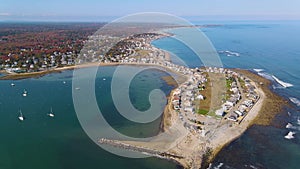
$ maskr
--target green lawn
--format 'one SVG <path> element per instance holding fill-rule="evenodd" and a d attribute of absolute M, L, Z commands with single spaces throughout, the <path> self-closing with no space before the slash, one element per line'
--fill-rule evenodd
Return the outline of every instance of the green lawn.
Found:
<path fill-rule="evenodd" d="M 207 115 L 209 111 L 204 109 L 199 109 L 198 112 L 198 114 Z"/>

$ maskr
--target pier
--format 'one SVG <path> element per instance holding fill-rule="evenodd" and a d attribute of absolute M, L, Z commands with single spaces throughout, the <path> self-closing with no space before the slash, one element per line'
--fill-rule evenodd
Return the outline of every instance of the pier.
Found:
<path fill-rule="evenodd" d="M 118 140 L 113 140 L 102 138 L 98 141 L 100 144 L 104 144 L 119 148 L 132 151 L 144 153 L 161 158 L 168 159 L 183 159 L 184 157 L 173 153 L 162 151 L 157 150 L 144 147 L 128 144 Z"/>

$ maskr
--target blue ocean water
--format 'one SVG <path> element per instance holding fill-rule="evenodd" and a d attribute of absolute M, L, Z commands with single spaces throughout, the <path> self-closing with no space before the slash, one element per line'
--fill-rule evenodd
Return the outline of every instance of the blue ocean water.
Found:
<path fill-rule="evenodd" d="M 260 69 L 262 75 L 272 79 L 274 83 L 271 88 L 277 93 L 288 99 L 292 97 L 300 101 L 300 70 L 299 66 L 300 60 L 300 50 L 299 46 L 300 42 L 300 21 L 262 21 L 256 22 L 252 21 L 244 22 L 223 22 L 218 26 L 209 27 L 200 29 L 210 40 L 218 52 L 225 68 L 240 68 L 252 70 L 255 69 Z M 213 167 L 223 164 L 222 168 L 276 168 L 289 169 L 299 168 L 300 164 L 299 160 L 300 158 L 300 122 L 297 121 L 300 116 L 299 107 L 293 103 L 294 107 L 283 112 L 279 117 L 282 124 L 264 127 L 262 126 L 252 126 L 246 133 L 222 150 L 213 163 Z M 189 67 L 198 67 L 202 65 L 201 61 L 197 61 L 196 56 L 189 48 L 176 39 L 167 37 L 153 42 L 155 46 L 171 52 L 175 56 L 181 58 Z M 285 89 L 271 77 L 272 75 L 276 77 L 281 81 L 293 85 Z M 290 131 L 296 132 L 295 138 L 290 140 L 283 138 Z M 293 125 L 293 129 L 285 129 L 287 121 Z M 238 56 L 229 54 L 223 51 L 238 53 Z M 202 22 L 197 24 L 211 24 Z"/>
<path fill-rule="evenodd" d="M 142 168 L 155 169 L 169 168 L 174 169 L 178 167 L 173 163 L 165 160 L 153 158 L 139 159 L 131 159 L 114 155 L 105 151 L 94 143 L 85 133 L 80 125 L 75 112 L 72 97 L 72 81 L 73 71 L 63 71 L 65 72 L 49 74 L 40 78 L 34 78 L 19 80 L 4 80 L 0 81 L 0 131 L 1 135 L 0 142 L 0 168 L 5 169 L 85 169 L 108 168 L 124 169 L 122 168 L 133 168 L 138 169 Z M 115 67 L 101 67 L 96 78 L 96 93 L 98 104 L 106 119 L 114 128 L 120 132 L 131 136 L 140 137 L 147 137 L 158 133 L 160 124 L 161 118 L 146 124 L 138 124 L 130 122 L 119 115 L 112 101 L 110 90 L 110 84 Z M 173 87 L 168 85 L 160 77 L 168 75 L 160 71 L 151 69 L 140 73 L 135 77 L 131 83 L 130 90 L 130 97 L 133 105 L 139 109 L 147 109 L 149 106 L 148 95 L 150 90 L 161 88 L 167 95 Z M 25 119 L 22 123 L 17 119 L 19 108 L 23 113 Z M 50 112 L 51 106 L 56 117 L 51 118 L 46 115 Z M 25 88 L 29 94 L 25 97 L 21 96 Z M 11 86 L 12 82 L 16 86 Z M 143 90 L 139 87 L 144 86 Z"/>

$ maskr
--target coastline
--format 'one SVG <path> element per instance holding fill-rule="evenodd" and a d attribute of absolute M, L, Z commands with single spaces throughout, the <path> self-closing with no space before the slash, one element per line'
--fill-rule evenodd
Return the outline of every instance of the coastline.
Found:
<path fill-rule="evenodd" d="M 266 126 L 267 125 L 271 125 L 276 115 L 280 113 L 284 110 L 284 107 L 289 107 L 290 105 L 289 101 L 285 98 L 281 96 L 276 93 L 271 89 L 272 83 L 271 81 L 263 77 L 262 77 L 255 73 L 250 71 L 250 70 L 239 69 L 235 69 L 233 70 L 248 77 L 258 84 L 262 81 L 262 85 L 260 85 L 261 89 L 262 89 L 266 96 L 266 98 L 260 110 L 259 111 L 258 116 L 254 119 L 252 124 L 250 125 L 262 125 Z"/>
<path fill-rule="evenodd" d="M 242 126 L 241 125 L 239 133 L 224 133 L 221 135 L 225 136 L 219 139 L 228 138 L 228 134 L 231 134 L 231 139 L 223 140 L 222 144 L 215 143 L 211 145 L 213 147 L 209 157 L 208 157 L 206 161 L 203 161 L 202 168 L 207 168 L 210 164 L 215 158 L 222 149 L 228 145 L 233 141 L 239 138 L 246 130 L 254 125 L 260 125 L 264 126 L 271 125 L 276 115 L 281 114 L 285 106 L 289 106 L 289 102 L 287 100 L 270 89 L 272 82 L 269 80 L 249 70 L 241 69 L 232 69 L 236 72 L 245 76 L 249 78 L 256 83 L 259 90 L 260 96 L 261 97 L 251 110 L 244 120 Z"/>
<path fill-rule="evenodd" d="M 75 65 L 63 67 L 56 68 L 48 70 L 36 72 L 26 73 L 19 73 L 21 74 L 15 73 L 8 73 L 4 71 L 3 72 L 4 76 L 0 77 L 0 80 L 19 80 L 29 78 L 38 78 L 48 74 L 55 73 L 57 73 L 68 70 L 72 70 L 76 69 L 92 67 L 97 66 L 114 66 L 118 64 L 114 63 L 99 63 L 93 62 L 95 63 L 87 63 L 79 65 Z"/>
<path fill-rule="evenodd" d="M 270 89 L 272 82 L 269 80 L 262 77 L 255 73 L 248 70 L 240 69 L 232 69 L 236 72 L 247 77 L 253 81 L 255 85 L 258 90 L 260 97 L 258 101 L 250 111 L 241 124 L 232 130 L 228 130 L 225 132 L 214 133 L 218 137 L 212 138 L 210 144 L 206 145 L 209 149 L 209 153 L 208 157 L 201 162 L 201 168 L 207 168 L 209 165 L 215 158 L 222 149 L 233 141 L 238 138 L 249 128 L 254 125 L 271 125 L 274 119 L 277 114 L 281 113 L 284 107 L 289 105 L 289 103 L 284 97 L 280 96 Z M 174 88 L 170 93 L 170 95 L 168 98 L 168 103 L 165 108 L 161 126 L 161 132 L 167 131 L 168 129 L 175 121 L 170 119 L 176 118 L 172 113 L 171 101 L 173 92 L 178 88 Z M 183 167 L 187 168 L 188 166 L 182 162 L 178 161 Z"/>
<path fill-rule="evenodd" d="M 272 82 L 254 73 L 247 70 L 237 69 L 233 69 L 233 71 L 244 75 L 256 83 L 256 87 L 259 92 L 260 98 L 258 101 L 250 111 L 241 124 L 225 131 L 219 130 L 214 133 L 214 137 L 210 138 L 208 143 L 204 145 L 199 145 L 201 144 L 194 141 L 190 148 L 186 145 L 182 146 L 184 150 L 177 148 L 174 149 L 175 154 L 184 154 L 185 159 L 171 159 L 171 161 L 175 161 L 184 167 L 187 168 L 191 167 L 190 163 L 200 159 L 201 168 L 207 167 L 224 147 L 229 144 L 234 140 L 240 137 L 247 129 L 253 125 L 270 125 L 275 116 L 282 111 L 284 106 L 289 102 L 269 89 Z M 62 71 L 99 66 L 115 66 L 119 65 L 140 66 L 150 66 L 159 67 L 165 69 L 166 71 L 174 73 L 181 77 L 187 77 L 182 75 L 166 66 L 154 64 L 142 63 L 122 63 L 118 62 L 112 63 L 100 63 L 96 62 L 94 63 L 87 63 L 78 65 L 56 68 L 55 69 L 38 72 L 17 74 L 7 74 L 6 76 L 0 77 L 0 80 L 17 80 L 19 79 L 40 77 L 52 73 L 58 73 Z M 172 106 L 173 94 L 177 87 L 176 85 L 184 82 L 186 80 L 180 80 L 178 84 L 174 79 L 169 79 L 170 75 L 162 78 L 167 84 L 175 87 L 170 93 L 168 97 L 168 102 L 165 108 L 160 126 L 161 132 L 166 132 L 171 126 L 182 125 L 177 121 L 178 117 L 178 113 L 175 113 Z M 139 146 L 143 149 L 151 149 L 152 145 L 145 143 L 139 143 L 129 142 L 129 144 L 136 148 Z M 195 153 L 188 153 L 192 150 L 197 150 L 202 151 L 201 157 L 194 157 Z M 166 60 L 170 60 L 170 56 L 169 52 L 165 51 Z M 120 146 L 120 144 L 124 144 L 124 141 L 120 141 L 116 146 Z M 262 81 L 263 85 L 260 84 Z"/>
<path fill-rule="evenodd" d="M 280 96 L 273 92 L 269 87 L 272 83 L 270 81 L 254 73 L 247 70 L 238 69 L 234 69 L 235 72 L 242 74 L 249 78 L 256 83 L 257 87 L 259 90 L 261 98 L 259 100 L 251 110 L 241 125 L 238 130 L 233 131 L 233 130 L 223 133 L 215 133 L 218 137 L 211 139 L 211 141 L 206 147 L 212 148 L 211 149 L 210 155 L 207 159 L 207 161 L 202 161 L 202 167 L 207 166 L 225 146 L 229 144 L 234 140 L 240 137 L 247 129 L 253 125 L 267 125 L 271 124 L 272 120 L 276 114 L 280 113 L 282 109 L 288 102 Z M 103 64 L 95 63 L 87 63 L 87 64 L 58 68 L 52 71 L 32 73 L 24 75 L 16 76 L 10 76 L 14 74 L 10 74 L 3 79 L 21 79 L 26 78 L 39 77 L 51 73 L 55 73 L 67 70 L 77 69 L 90 67 L 97 66 L 115 66 L 119 65 L 142 66 L 152 66 L 164 68 L 173 73 L 180 74 L 171 70 L 166 66 L 151 64 L 134 63 L 128 64 L 130 63 L 101 63 Z M 162 132 L 167 131 L 169 127 L 176 124 L 176 120 L 179 116 L 174 113 L 171 102 L 173 96 L 173 92 L 177 89 L 176 83 L 174 83 L 174 79 L 170 79 L 167 77 L 163 78 L 166 82 L 166 83 L 175 87 L 170 93 L 168 97 L 168 103 L 165 108 L 160 126 Z M 187 169 L 188 166 L 181 160 L 177 160 L 177 162 Z M 182 77 L 181 83 L 185 81 Z M 136 145 L 133 142 L 132 145 Z M 174 159 L 170 160 L 174 162 Z M 263 85 L 260 84 L 262 81 Z"/>

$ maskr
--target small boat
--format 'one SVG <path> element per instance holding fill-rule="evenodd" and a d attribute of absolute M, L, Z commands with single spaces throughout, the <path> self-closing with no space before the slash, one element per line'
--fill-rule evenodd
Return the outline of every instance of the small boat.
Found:
<path fill-rule="evenodd" d="M 290 131 L 285 137 L 287 139 L 293 139 L 294 137 L 295 132 Z"/>
<path fill-rule="evenodd" d="M 18 118 L 20 121 L 24 121 L 25 118 L 24 117 L 21 111 L 22 110 L 19 110 L 19 114 Z"/>
<path fill-rule="evenodd" d="M 66 81 L 63 81 L 63 84 L 66 84 Z"/>
<path fill-rule="evenodd" d="M 105 79 L 107 78 L 103 78 L 103 81 L 107 80 Z"/>
<path fill-rule="evenodd" d="M 25 98 L 27 96 L 27 92 L 24 88 L 23 94 L 22 94 Z"/>
<path fill-rule="evenodd" d="M 13 83 L 11 83 L 11 86 L 15 86 L 15 84 Z"/>
<path fill-rule="evenodd" d="M 51 106 L 50 113 L 46 114 L 50 117 L 54 117 L 55 116 L 52 110 L 52 108 Z"/>
<path fill-rule="evenodd" d="M 78 87 L 76 87 L 75 90 L 80 90 L 80 88 Z"/>

